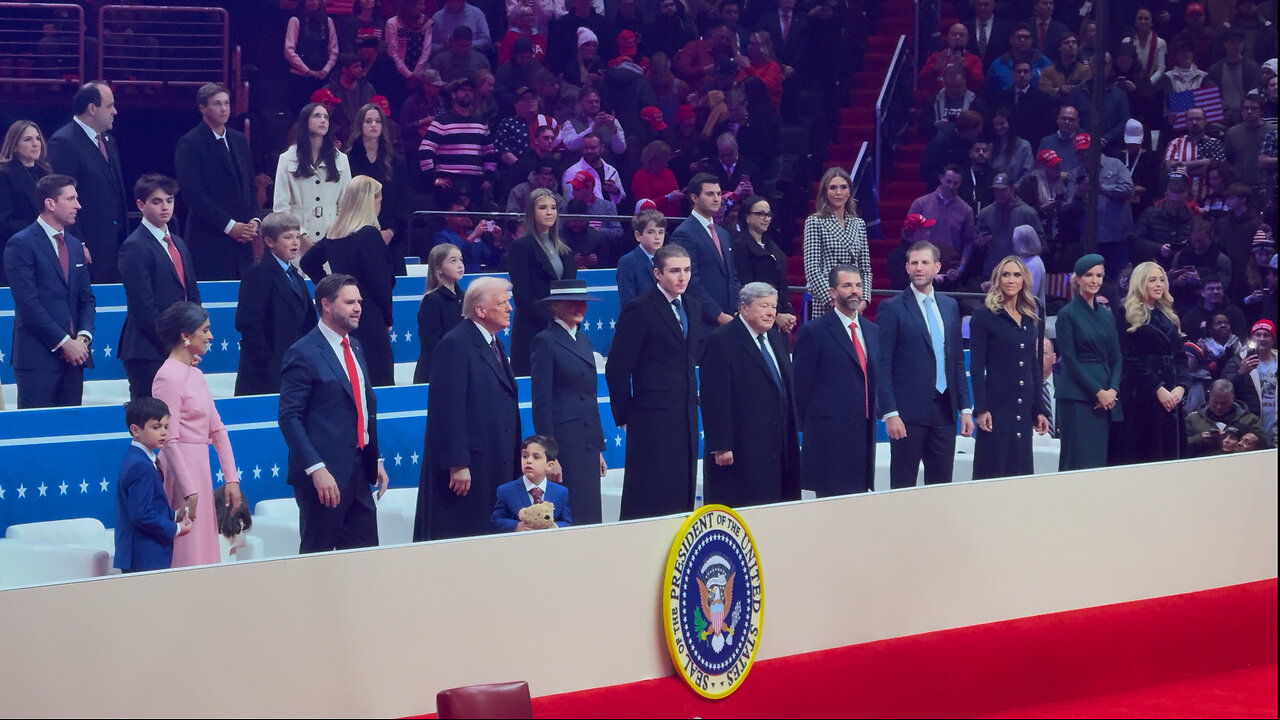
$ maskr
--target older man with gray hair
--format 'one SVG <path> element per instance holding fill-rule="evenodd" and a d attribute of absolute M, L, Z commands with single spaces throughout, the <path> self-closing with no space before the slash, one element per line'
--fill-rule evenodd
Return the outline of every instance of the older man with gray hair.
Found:
<path fill-rule="evenodd" d="M 490 532 L 490 515 L 498 486 L 517 476 L 521 430 L 516 383 L 499 333 L 511 325 L 510 282 L 496 277 L 480 277 L 470 283 L 464 296 L 462 313 L 466 320 L 444 335 L 437 346 L 429 376 L 428 413 L 414 533 L 414 541 L 473 536 Z"/>
<path fill-rule="evenodd" d="M 799 448 L 794 406 L 793 373 L 785 342 L 775 326 L 778 294 L 773 285 L 755 281 L 740 288 L 738 317 L 713 331 L 708 338 L 700 370 L 702 415 L 704 435 L 704 501 L 737 507 L 800 499 Z"/>

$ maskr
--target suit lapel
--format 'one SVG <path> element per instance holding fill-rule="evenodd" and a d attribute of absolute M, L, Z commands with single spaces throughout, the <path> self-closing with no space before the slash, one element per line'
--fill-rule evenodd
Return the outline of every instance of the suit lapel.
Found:
<path fill-rule="evenodd" d="M 836 315 L 834 310 L 830 310 L 827 316 L 824 320 L 830 333 L 838 346 L 842 347 L 852 360 L 855 366 L 859 363 L 851 340 L 848 336 L 848 331 L 843 323 L 843 319 Z"/>
<path fill-rule="evenodd" d="M 272 276 L 272 281 L 275 288 L 285 299 L 289 306 L 300 309 L 303 304 L 300 297 L 294 289 L 288 277 L 273 256 L 266 254 L 260 262 L 270 262 L 268 269 Z"/>
<path fill-rule="evenodd" d="M 666 301 L 666 297 L 656 285 L 651 292 L 652 301 L 655 309 L 661 318 L 661 322 L 670 328 L 680 342 L 687 342 L 684 332 L 672 306 Z M 690 326 L 697 320 L 688 314 L 686 309 L 686 314 L 689 318 Z M 692 326 L 689 331 L 692 332 Z"/>
<path fill-rule="evenodd" d="M 913 320 L 922 336 L 926 346 L 929 350 L 930 354 L 933 355 L 933 350 L 932 339 L 921 306 L 917 301 L 914 292 L 911 288 L 907 288 L 902 294 L 908 314 Z"/>
<path fill-rule="evenodd" d="M 223 129 L 227 140 L 227 146 L 218 140 L 208 125 L 202 122 L 202 133 L 209 153 L 218 158 L 219 163 L 233 181 L 239 183 L 239 177 L 232 163 L 230 152 L 230 140 L 229 129 Z"/>
<path fill-rule="evenodd" d="M 354 404 L 355 400 L 349 377 L 345 368 L 339 361 L 336 354 L 321 330 L 317 328 L 314 332 L 317 352 L 323 357 L 333 373 L 341 380 L 340 384 Z"/>
<path fill-rule="evenodd" d="M 557 343 L 564 347 L 577 357 L 590 364 L 594 367 L 594 356 L 586 351 L 586 347 L 583 341 L 584 337 L 580 328 L 577 337 L 571 337 L 567 331 L 557 323 L 553 322 L 553 336 Z"/>
<path fill-rule="evenodd" d="M 64 277 L 61 271 L 60 263 L 52 242 L 46 234 L 42 226 L 37 223 L 32 226 L 42 252 L 51 261 L 55 270 L 54 274 L 59 277 L 64 285 L 69 287 L 69 277 Z M 67 243 L 68 263 L 68 275 L 73 272 L 75 263 L 70 254 L 70 245 Z M 64 243 L 66 236 L 66 232 L 64 228 Z"/>
<path fill-rule="evenodd" d="M 776 386 L 772 370 L 769 368 L 759 344 L 754 340 L 751 332 L 740 319 L 735 318 L 732 322 L 736 323 L 738 327 L 734 331 L 743 352 L 754 358 L 754 363 L 770 382 Z"/>
<path fill-rule="evenodd" d="M 530 239 L 534 246 L 534 253 L 539 265 L 549 279 L 560 279 L 555 271 L 549 256 L 539 240 L 531 234 Z"/>
<path fill-rule="evenodd" d="M 494 356 L 491 347 L 485 342 L 483 334 L 473 322 L 472 326 L 474 342 L 482 354 L 486 363 L 497 375 L 502 383 L 514 392 L 515 388 L 512 374 L 507 363 L 499 363 L 498 358 Z"/>
<path fill-rule="evenodd" d="M 700 218 L 691 216 L 689 220 L 695 223 L 711 248 L 717 261 L 717 264 L 723 272 L 726 268 L 726 260 L 723 249 L 727 246 L 728 238 L 717 235 L 720 240 L 722 252 L 715 252 L 715 243 L 708 229 L 702 225 Z M 714 220 L 712 225 L 714 228 Z"/>

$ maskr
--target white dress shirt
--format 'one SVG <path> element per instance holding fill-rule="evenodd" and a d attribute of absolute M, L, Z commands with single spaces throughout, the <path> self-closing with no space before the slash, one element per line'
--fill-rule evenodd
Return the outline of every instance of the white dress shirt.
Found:
<path fill-rule="evenodd" d="M 547 480 L 545 476 L 539 483 L 532 483 L 526 478 L 522 478 L 526 493 L 529 494 L 532 489 L 536 487 L 541 490 L 543 498 L 545 499 L 547 484 Z M 530 500 L 532 503 L 532 495 L 530 495 Z"/>
<path fill-rule="evenodd" d="M 759 339 L 763 334 L 765 338 L 764 346 L 765 350 L 772 360 L 780 375 L 781 371 L 781 367 L 776 355 L 766 334 L 757 333 L 746 320 L 739 314 L 739 319 L 747 329 L 751 337 L 753 343 L 758 347 L 760 343 Z"/>
<path fill-rule="evenodd" d="M 669 294 L 659 283 L 655 285 L 666 299 L 669 307 L 673 314 L 676 318 L 678 323 L 680 322 L 680 315 L 673 304 L 677 297 L 683 297 Z M 685 307 L 686 315 L 688 317 L 688 311 Z M 681 302 L 682 306 L 684 305 L 683 300 Z M 692 323 L 692 318 L 690 320 Z"/>
<path fill-rule="evenodd" d="M 929 312 L 925 303 L 925 298 L 934 298 L 932 305 L 932 314 L 945 333 L 945 327 L 932 286 L 928 294 L 921 292 L 912 285 L 911 289 L 916 301 L 922 317 L 925 321 L 926 329 L 932 339 L 927 313 Z M 896 410 L 883 415 L 882 419 L 886 420 L 899 414 Z M 972 414 L 972 408 L 962 408 L 960 414 Z M 945 349 L 945 336 L 942 340 Z"/>
<path fill-rule="evenodd" d="M 863 349 L 864 355 L 866 354 L 867 348 L 862 330 L 861 324 L 854 325 L 859 319 L 856 315 L 852 317 L 844 314 L 837 306 L 833 306 L 833 310 L 841 320 L 842 324 L 847 330 L 851 330 L 850 341 L 852 344 L 852 332 L 856 331 L 858 342 Z"/>
<path fill-rule="evenodd" d="M 324 338 L 328 342 L 345 374 L 346 362 L 342 342 L 347 336 L 341 335 L 328 326 L 325 322 L 321 321 L 318 326 Z M 368 408 L 365 377 L 359 362 L 355 362 L 360 402 L 360 410 L 364 431 L 363 442 L 367 446 L 369 439 Z M 305 473 L 309 475 L 321 468 L 325 467 L 325 463 L 321 462 L 305 469 Z M 351 351 L 354 359 L 354 350 Z"/>
<path fill-rule="evenodd" d="M 494 334 L 490 332 L 481 324 L 473 320 L 471 321 L 481 333 L 485 340 L 486 345 L 492 345 L 495 338 Z"/>
<path fill-rule="evenodd" d="M 576 340 L 576 335 L 578 330 L 577 326 L 570 326 L 558 317 L 556 317 L 554 321 L 568 332 L 572 339 Z"/>
<path fill-rule="evenodd" d="M 95 130 L 86 124 L 77 117 L 73 116 L 73 120 L 86 134 L 96 148 L 98 145 L 98 139 L 99 133 Z"/>
<path fill-rule="evenodd" d="M 166 255 L 168 255 L 168 245 L 164 240 L 164 236 L 168 234 L 167 226 L 163 228 L 157 227 L 152 224 L 144 217 L 140 224 L 150 232 L 154 236 L 156 240 L 163 249 Z"/>

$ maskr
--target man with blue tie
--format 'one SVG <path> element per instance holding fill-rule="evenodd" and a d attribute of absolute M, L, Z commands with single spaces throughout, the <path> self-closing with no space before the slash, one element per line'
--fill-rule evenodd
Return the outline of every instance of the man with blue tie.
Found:
<path fill-rule="evenodd" d="M 877 387 L 879 404 L 890 440 L 891 460 L 890 479 L 892 488 L 914 487 L 922 460 L 926 485 L 951 482 L 954 458 L 956 414 L 960 414 L 961 434 L 970 438 L 974 426 L 962 346 L 960 310 L 954 299 L 935 292 L 933 284 L 942 267 L 938 247 L 923 240 L 908 248 L 906 267 L 912 286 L 880 304 L 877 315 L 880 334 L 881 362 L 890 376 Z"/>
<path fill-rule="evenodd" d="M 293 487 L 300 514 L 300 554 L 378 545 L 376 507 L 370 485 L 378 485 L 377 498 L 383 497 L 389 481 L 378 452 L 376 398 L 368 377 L 362 346 L 349 333 L 359 325 L 362 299 L 354 277 L 332 273 L 317 283 L 314 295 L 321 314 L 318 326 L 295 343 L 284 355 L 277 420 L 289 450 L 287 483 Z"/>
<path fill-rule="evenodd" d="M 693 213 L 672 233 L 671 241 L 687 250 L 691 259 L 692 277 L 688 287 L 688 295 L 701 306 L 700 316 L 695 316 L 707 332 L 730 321 L 738 300 L 739 284 L 731 251 L 731 239 L 727 230 L 716 224 L 714 218 L 722 203 L 722 194 L 718 179 L 710 173 L 697 173 L 690 181 L 685 193 L 692 199 Z"/>
<path fill-rule="evenodd" d="M 90 347 L 94 329 L 96 305 L 82 243 L 66 229 L 75 223 L 80 206 L 75 178 L 59 174 L 49 174 L 37 181 L 35 194 L 42 209 L 35 222 L 9 239 L 4 251 L 4 267 L 10 283 L 15 312 L 11 356 L 17 385 L 19 409 L 81 405 L 84 369 L 94 367 Z"/>

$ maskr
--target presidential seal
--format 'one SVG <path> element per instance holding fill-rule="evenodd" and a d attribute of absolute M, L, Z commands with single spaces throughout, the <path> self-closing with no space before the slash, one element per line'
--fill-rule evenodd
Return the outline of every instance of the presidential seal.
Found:
<path fill-rule="evenodd" d="M 763 615 L 763 592 L 762 571 L 754 539 L 741 517 L 727 506 L 709 505 L 694 512 L 682 526 L 675 539 L 668 558 L 662 609 L 669 651 L 678 672 L 696 693 L 710 699 L 724 698 L 736 690 L 748 674 L 759 646 Z"/>

